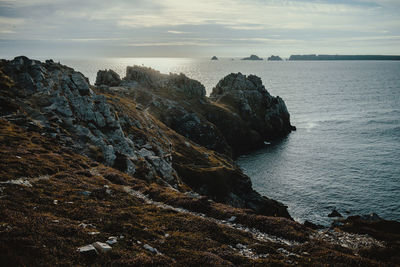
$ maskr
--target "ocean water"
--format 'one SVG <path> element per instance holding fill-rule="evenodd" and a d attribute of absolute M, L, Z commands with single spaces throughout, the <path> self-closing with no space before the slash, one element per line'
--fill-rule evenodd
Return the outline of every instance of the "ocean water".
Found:
<path fill-rule="evenodd" d="M 242 156 L 236 161 L 244 172 L 250 176 L 255 189 L 264 195 L 282 202 L 288 206 L 290 214 L 299 221 L 309 220 L 313 222 L 327 225 L 331 221 L 327 216 L 334 208 L 345 216 L 375 212 L 386 219 L 400 220 L 400 62 L 390 61 L 291 61 L 276 62 L 223 59 L 216 61 L 205 59 L 177 58 L 119 58 L 97 59 L 56 59 L 55 60 L 79 70 L 94 83 L 97 70 L 111 68 L 124 77 L 126 65 L 143 65 L 152 67 L 164 73 L 181 72 L 194 79 L 201 81 L 209 93 L 221 78 L 232 72 L 241 72 L 245 74 L 255 74 L 261 77 L 266 88 L 272 95 L 279 95 L 284 99 L 291 115 L 292 124 L 298 129 L 282 140 L 277 141 L 254 153 Z"/>

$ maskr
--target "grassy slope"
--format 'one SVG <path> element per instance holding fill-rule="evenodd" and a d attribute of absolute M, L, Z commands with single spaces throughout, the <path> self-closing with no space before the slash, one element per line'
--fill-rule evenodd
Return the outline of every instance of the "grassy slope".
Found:
<path fill-rule="evenodd" d="M 31 182 L 32 187 L 10 184 L 0 184 L 0 266 L 35 265 L 107 265 L 111 264 L 138 265 L 194 265 L 254 265 L 298 263 L 305 264 L 312 262 L 316 264 L 366 264 L 375 265 L 374 261 L 356 256 L 348 249 L 337 247 L 321 241 L 308 239 L 309 230 L 296 223 L 283 218 L 266 217 L 252 214 L 249 210 L 235 209 L 225 205 L 211 202 L 204 198 L 192 198 L 171 189 L 154 184 L 148 184 L 111 168 L 100 165 L 83 156 L 72 153 L 68 149 L 58 146 L 55 140 L 47 138 L 36 132 L 28 132 L 2 119 L 0 119 L 0 159 L 1 181 L 24 177 Z M 309 241 L 295 246 L 291 246 L 255 240 L 249 233 L 219 224 L 211 220 L 193 215 L 160 208 L 153 204 L 146 204 L 140 199 L 126 193 L 126 186 L 149 195 L 153 199 L 199 212 L 203 212 L 212 217 L 224 219 L 236 214 L 238 222 L 290 240 Z M 113 247 L 112 252 L 91 258 L 80 256 L 76 248 L 97 241 L 105 241 L 110 236 L 125 236 Z M 231 247 L 239 243 L 247 245 L 255 253 L 269 253 L 268 258 L 248 259 Z M 157 255 L 143 248 L 143 244 L 148 244 L 158 249 L 162 254 Z M 278 251 L 280 247 L 298 256 L 286 256 Z M 80 228 L 79 223 L 93 224 L 95 227 Z M 109 186 L 111 194 L 106 193 L 105 185 Z M 83 191 L 91 191 L 89 196 L 84 195 Z M 89 235 L 95 231 L 101 232 L 97 235 Z"/>

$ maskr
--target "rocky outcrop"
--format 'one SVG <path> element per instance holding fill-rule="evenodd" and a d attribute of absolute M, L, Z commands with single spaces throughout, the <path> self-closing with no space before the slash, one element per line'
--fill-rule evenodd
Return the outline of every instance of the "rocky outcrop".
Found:
<path fill-rule="evenodd" d="M 219 59 L 215 56 L 214 56 L 210 59 L 213 60 L 217 60 Z"/>
<path fill-rule="evenodd" d="M 155 116 L 169 127 L 198 144 L 221 153 L 234 157 L 263 146 L 265 141 L 283 137 L 295 128 L 290 125 L 290 117 L 282 98 L 270 96 L 263 86 L 260 78 L 252 75 L 248 77 L 241 74 L 231 74 L 220 81 L 209 98 L 205 96 L 204 86 L 182 74 L 174 74 L 166 75 L 152 69 L 144 67 L 135 66 L 127 68 L 127 74 L 122 85 L 111 90 L 123 92 L 148 109 L 151 114 Z"/>
<path fill-rule="evenodd" d="M 121 82 L 121 78 L 120 77 L 115 71 L 111 70 L 99 70 L 97 73 L 96 81 L 95 84 L 98 85 L 116 86 L 120 85 Z"/>
<path fill-rule="evenodd" d="M 289 133 L 295 129 L 290 123 L 290 116 L 284 101 L 278 96 L 273 98 L 264 87 L 260 78 L 254 75 L 247 76 L 240 73 L 235 74 L 230 74 L 220 81 L 213 90 L 210 96 L 217 104 L 222 104 L 235 114 L 245 123 L 248 128 L 253 130 L 253 138 L 259 140 L 270 140 L 282 137 Z"/>
<path fill-rule="evenodd" d="M 280 56 L 276 56 L 272 55 L 266 60 L 271 61 L 282 61 L 282 58 Z"/>
<path fill-rule="evenodd" d="M 115 87 L 110 85 L 113 80 L 111 71 L 99 72 L 97 80 L 101 84 L 95 89 L 82 74 L 53 61 L 40 62 L 23 57 L 18 57 L 11 61 L 3 60 L 0 66 L 1 88 L 0 93 L 1 111 L 0 115 L 24 127 L 38 131 L 79 153 L 138 178 L 168 186 L 184 191 L 190 188 L 217 201 L 229 204 L 236 207 L 249 208 L 257 213 L 290 218 L 285 206 L 278 202 L 263 197 L 252 189 L 251 182 L 228 156 L 233 152 L 222 131 L 212 122 L 208 120 L 212 113 L 218 113 L 219 119 L 224 122 L 230 120 L 235 127 L 246 129 L 245 125 L 230 111 L 211 102 L 205 95 L 205 89 L 202 84 L 181 74 L 165 75 L 149 68 L 135 67 L 127 67 L 127 76 Z M 213 151 L 221 151 L 224 155 Z"/>
<path fill-rule="evenodd" d="M 241 60 L 264 60 L 256 55 L 251 55 L 250 57 L 246 57 Z"/>
<path fill-rule="evenodd" d="M 11 98 L 2 100 L 11 103 L 21 111 L 27 114 L 43 131 L 60 140 L 67 145 L 80 152 L 116 168 L 133 175 L 140 169 L 143 176 L 149 180 L 155 180 L 166 181 L 170 184 L 175 186 L 179 185 L 179 180 L 172 166 L 171 158 L 166 155 L 171 153 L 169 144 L 161 144 L 149 137 L 138 140 L 126 135 L 123 128 L 134 125 L 145 128 L 140 122 L 131 120 L 124 115 L 119 116 L 114 108 L 109 104 L 106 96 L 93 92 L 86 78 L 80 73 L 60 64 L 49 61 L 43 63 L 23 57 L 18 57 L 11 61 L 3 61 L 1 67 L 5 74 L 16 84 L 3 94 L 12 94 Z M 4 115 L 16 115 L 15 110 L 7 110 Z M 160 149 L 146 152 L 147 147 L 156 147 Z M 155 127 L 151 123 L 148 127 Z"/>
<path fill-rule="evenodd" d="M 177 91 L 181 93 L 186 97 L 192 97 L 201 98 L 205 97 L 206 93 L 205 87 L 199 82 L 190 78 L 186 77 L 183 73 L 179 74 L 161 74 L 160 72 L 150 68 L 137 66 L 132 67 L 128 66 L 126 72 L 126 76 L 124 79 L 125 83 L 122 85 L 129 86 L 136 86 L 135 82 L 143 87 L 149 87 L 157 90 L 158 91 L 166 90 L 171 91 Z"/>

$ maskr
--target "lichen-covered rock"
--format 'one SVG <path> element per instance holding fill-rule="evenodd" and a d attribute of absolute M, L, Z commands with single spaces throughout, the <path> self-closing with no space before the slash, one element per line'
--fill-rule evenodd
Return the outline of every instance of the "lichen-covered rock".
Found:
<path fill-rule="evenodd" d="M 72 69 L 52 61 L 47 61 L 43 63 L 23 57 L 18 57 L 13 60 L 1 62 L 1 68 L 5 75 L 14 82 L 15 86 L 9 87 L 7 94 L 11 93 L 20 98 L 9 98 L 8 102 L 12 103 L 14 101 L 19 110 L 26 112 L 29 117 L 40 123 L 51 136 L 57 137 L 77 151 L 97 159 L 106 164 L 135 175 L 139 165 L 144 178 L 150 180 L 167 180 L 172 186 L 180 183 L 175 171 L 172 167 L 171 158 L 158 156 L 170 153 L 168 145 L 157 145 L 160 149 L 155 157 L 142 157 L 137 152 L 141 145 L 125 134 L 122 128 L 126 127 L 126 120 L 120 120 L 116 110 L 109 104 L 106 96 L 94 93 L 91 88 L 86 77 Z M 108 74 L 117 80 L 112 70 L 103 75 L 103 81 L 110 82 L 110 79 L 104 79 Z M 150 141 L 150 137 L 146 137 L 146 142 Z M 140 122 L 131 122 L 135 125 Z M 153 127 L 152 123 L 147 127 Z M 156 139 L 151 140 L 156 143 Z"/>
<path fill-rule="evenodd" d="M 119 75 L 114 71 L 110 69 L 111 70 L 99 70 L 97 73 L 95 85 L 99 85 L 116 86 L 120 85 L 121 81 L 121 79 Z"/>

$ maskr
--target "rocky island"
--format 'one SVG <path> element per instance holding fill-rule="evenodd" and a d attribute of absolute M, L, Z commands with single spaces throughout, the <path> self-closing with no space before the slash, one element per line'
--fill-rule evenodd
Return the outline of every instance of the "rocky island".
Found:
<path fill-rule="evenodd" d="M 276 56 L 272 55 L 266 60 L 271 61 L 282 61 L 282 58 L 280 56 Z"/>
<path fill-rule="evenodd" d="M 256 55 L 252 55 L 249 57 L 242 58 L 242 60 L 264 60 Z"/>
<path fill-rule="evenodd" d="M 289 59 L 290 61 L 294 61 L 298 60 L 302 61 L 309 60 L 313 61 L 324 60 L 400 60 L 400 56 L 398 55 L 321 55 L 312 54 L 308 55 L 291 55 Z"/>
<path fill-rule="evenodd" d="M 150 68 L 136 66 L 128 67 L 124 79 L 112 70 L 99 70 L 95 86 L 90 85 L 86 77 L 73 69 L 50 60 L 39 62 L 22 56 L 0 62 L 0 266 L 111 265 L 126 266 L 249 265 L 393 265 L 399 262 L 399 223 L 378 218 L 354 216 L 338 222 L 331 229 L 315 230 L 312 224 L 300 224 L 292 219 L 284 204 L 261 195 L 252 189 L 251 181 L 232 160 L 237 156 L 263 146 L 264 142 L 284 137 L 296 128 L 290 124 L 290 116 L 283 99 L 271 96 L 257 76 L 232 73 L 220 80 L 208 98 L 202 84 L 181 74 L 163 74 Z"/>

